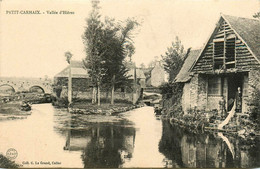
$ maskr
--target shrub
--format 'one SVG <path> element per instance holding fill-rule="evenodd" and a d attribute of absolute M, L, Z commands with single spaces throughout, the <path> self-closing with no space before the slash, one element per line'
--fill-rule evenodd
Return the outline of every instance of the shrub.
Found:
<path fill-rule="evenodd" d="M 3 168 L 18 168 L 19 166 L 19 165 L 12 161 L 7 158 L 1 154 L 0 155 L 0 166 Z"/>
<path fill-rule="evenodd" d="M 252 98 L 250 100 L 251 110 L 249 111 L 251 111 L 250 115 L 250 119 L 257 125 L 257 129 L 260 130 L 260 123 L 259 125 L 260 121 L 260 89 L 255 87 L 254 86 L 254 91 L 252 95 Z"/>

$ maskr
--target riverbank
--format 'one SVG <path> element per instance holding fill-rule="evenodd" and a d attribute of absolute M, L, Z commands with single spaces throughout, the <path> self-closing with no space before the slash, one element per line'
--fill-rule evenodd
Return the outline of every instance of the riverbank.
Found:
<path fill-rule="evenodd" d="M 21 101 L 10 101 L 12 102 L 4 103 L 0 103 L 0 121 L 7 120 L 24 119 L 26 119 L 30 114 L 31 116 L 31 111 L 22 111 L 21 108 Z"/>
<path fill-rule="evenodd" d="M 71 106 L 69 107 L 67 106 L 67 102 L 63 100 L 56 100 L 58 101 L 51 103 L 57 108 L 64 108 L 68 107 L 70 113 L 75 114 L 82 114 L 89 115 L 93 114 L 106 115 L 113 115 L 119 113 L 125 112 L 133 109 L 143 107 L 144 105 L 143 103 L 135 104 L 133 104 L 130 102 L 122 100 L 116 100 L 114 104 L 113 105 L 105 101 L 101 102 L 101 105 L 93 104 L 92 105 L 91 100 L 75 100 Z"/>
<path fill-rule="evenodd" d="M 222 128 L 224 129 L 218 129 L 218 125 L 223 121 L 226 119 L 217 115 L 219 113 L 215 112 L 206 112 L 208 113 L 198 112 L 195 111 L 190 114 L 176 113 L 169 118 L 168 118 L 172 124 L 174 124 L 186 129 L 190 131 L 190 132 L 197 133 L 201 131 L 206 131 L 214 133 L 216 132 L 220 132 L 225 133 L 232 136 L 237 136 L 244 140 L 252 140 L 256 138 L 254 137 L 260 137 L 260 132 L 257 128 L 256 124 L 253 124 L 252 122 L 244 120 L 244 119 L 239 122 L 239 124 L 237 123 L 236 116 L 232 119 L 230 121 L 227 125 Z"/>
<path fill-rule="evenodd" d="M 117 103 L 113 105 L 112 105 L 108 103 L 101 104 L 100 106 L 96 105 L 89 104 L 83 103 L 74 103 L 76 104 L 68 110 L 72 113 L 79 114 L 92 114 L 109 115 L 113 115 L 117 113 L 120 113 L 135 109 L 135 108 L 139 108 L 143 106 L 143 104 L 136 105 L 124 103 Z"/>
<path fill-rule="evenodd" d="M 36 104 L 51 103 L 52 99 L 53 99 L 50 94 L 28 93 L 18 93 L 8 96 L 1 96 L 0 99 L 0 121 L 6 120 L 25 119 L 30 115 L 31 115 L 30 106 L 31 105 L 26 106 L 26 103 L 24 109 L 23 111 L 21 106 L 23 102 L 32 104 Z"/>

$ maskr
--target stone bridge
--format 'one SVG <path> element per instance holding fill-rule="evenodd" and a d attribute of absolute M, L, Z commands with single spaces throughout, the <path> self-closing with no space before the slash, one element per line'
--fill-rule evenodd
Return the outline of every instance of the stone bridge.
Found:
<path fill-rule="evenodd" d="M 33 88 L 37 88 L 41 89 L 44 93 L 52 93 L 52 81 L 51 79 L 43 78 L 36 78 L 18 77 L 0 77 L 0 89 L 4 86 L 8 86 L 12 88 L 14 92 L 27 92 L 31 90 Z"/>

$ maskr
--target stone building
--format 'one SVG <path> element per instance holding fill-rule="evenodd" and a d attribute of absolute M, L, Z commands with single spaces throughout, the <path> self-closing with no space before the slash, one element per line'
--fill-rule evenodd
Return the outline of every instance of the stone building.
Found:
<path fill-rule="evenodd" d="M 73 61 L 72 59 L 71 63 L 72 85 L 73 98 L 78 98 L 91 99 L 92 97 L 92 86 L 91 80 L 89 76 L 88 71 L 85 67 L 83 62 L 81 61 Z M 130 101 L 135 103 L 142 94 L 143 90 L 144 87 L 145 89 L 145 76 L 142 70 L 138 68 L 136 68 L 134 64 L 130 64 L 126 66 L 130 69 L 127 73 L 129 77 L 130 84 L 132 84 L 131 89 L 126 90 L 126 89 L 125 85 L 115 91 L 114 96 L 115 99 L 121 100 L 125 100 Z M 55 92 L 58 97 L 63 96 L 67 97 L 67 91 L 69 71 L 70 66 L 69 65 L 60 72 L 54 76 L 54 90 Z M 101 91 L 101 98 L 111 97 L 111 92 L 110 94 L 109 92 L 107 96 L 107 90 L 106 90 L 102 88 Z M 135 88 L 137 90 L 132 90 Z"/>
<path fill-rule="evenodd" d="M 134 67 L 131 67 L 127 73 L 127 76 L 131 76 L 129 78 L 129 80 L 133 82 L 136 81 L 136 82 L 140 87 L 141 88 L 145 88 L 146 86 L 146 81 L 145 83 L 146 78 L 142 69 Z"/>
<path fill-rule="evenodd" d="M 129 71 L 127 72 L 127 76 L 129 76 L 129 80 L 131 84 L 132 84 L 131 89 L 133 89 L 133 103 L 135 103 L 143 94 L 144 88 L 146 88 L 146 77 L 142 69 L 136 67 L 135 63 L 130 63 L 130 62 L 125 66 L 127 67 Z"/>
<path fill-rule="evenodd" d="M 62 90 L 62 86 L 63 88 L 68 86 L 68 83 L 69 69 L 71 65 L 72 84 L 72 90 L 74 95 L 78 93 L 76 92 L 85 92 L 89 90 L 90 90 L 91 83 L 90 78 L 87 71 L 84 66 L 83 62 L 81 61 L 76 61 L 72 60 L 70 66 L 69 65 L 60 72 L 54 76 L 54 85 L 56 89 L 57 96 L 59 97 L 60 93 L 59 90 Z"/>
<path fill-rule="evenodd" d="M 157 87 L 164 83 L 168 81 L 167 73 L 165 71 L 163 67 L 160 62 L 156 62 L 155 67 L 152 69 L 151 74 L 151 85 L 155 87 Z"/>
<path fill-rule="evenodd" d="M 243 113 L 249 111 L 249 101 L 254 91 L 254 87 L 259 88 L 260 72 L 260 21 L 256 19 L 249 19 L 225 15 L 221 15 L 214 30 L 205 45 L 201 50 L 195 50 L 191 51 L 184 64 L 180 72 L 176 77 L 175 82 L 184 83 L 182 101 L 182 105 L 184 112 L 192 108 L 211 110 L 215 109 L 220 110 L 220 102 L 226 110 L 230 111 L 236 102 L 236 106 L 239 94 L 241 109 L 239 110 Z"/>

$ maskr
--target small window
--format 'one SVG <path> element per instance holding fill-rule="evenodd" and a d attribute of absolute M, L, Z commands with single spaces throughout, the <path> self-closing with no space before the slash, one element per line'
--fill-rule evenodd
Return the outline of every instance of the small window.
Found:
<path fill-rule="evenodd" d="M 208 80 L 208 94 L 211 95 L 221 95 L 221 78 L 219 77 L 210 77 Z"/>

